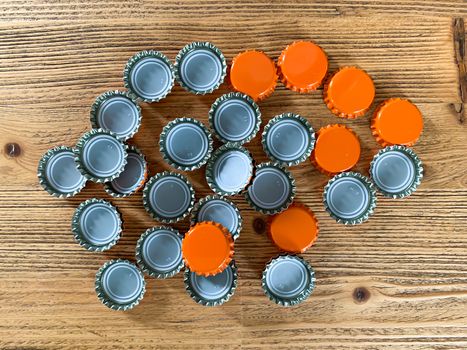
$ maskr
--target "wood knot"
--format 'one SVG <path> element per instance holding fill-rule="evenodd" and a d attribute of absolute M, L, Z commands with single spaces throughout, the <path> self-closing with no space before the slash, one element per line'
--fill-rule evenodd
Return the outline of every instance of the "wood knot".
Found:
<path fill-rule="evenodd" d="M 20 156 L 21 152 L 21 148 L 20 148 L 19 144 L 15 143 L 9 143 L 5 145 L 4 150 L 7 157 L 14 158 Z"/>
<path fill-rule="evenodd" d="M 264 219 L 259 217 L 253 220 L 253 228 L 256 233 L 261 234 L 266 230 L 266 223 Z"/>
<path fill-rule="evenodd" d="M 357 287 L 353 292 L 353 297 L 354 301 L 358 304 L 362 304 L 366 302 L 367 302 L 370 297 L 370 292 L 364 287 Z"/>

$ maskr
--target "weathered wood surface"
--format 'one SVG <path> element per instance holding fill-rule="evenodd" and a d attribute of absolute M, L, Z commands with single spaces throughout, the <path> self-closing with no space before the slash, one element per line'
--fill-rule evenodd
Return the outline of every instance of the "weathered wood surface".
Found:
<path fill-rule="evenodd" d="M 155 1 L 3 1 L 0 7 L 0 348 L 16 349 L 245 348 L 368 349 L 467 349 L 467 137 L 465 121 L 465 104 L 467 96 L 465 33 L 466 3 L 462 1 L 303 1 L 295 2 Z M 81 201 L 94 196 L 110 199 L 99 185 L 89 185 L 78 197 L 59 201 L 41 190 L 36 178 L 37 161 L 47 149 L 59 144 L 72 145 L 89 126 L 89 109 L 95 97 L 106 90 L 122 88 L 121 74 L 126 60 L 137 51 L 150 48 L 161 50 L 173 58 L 182 46 L 192 40 L 210 40 L 219 46 L 229 60 L 242 49 L 256 48 L 276 57 L 287 44 L 296 39 L 311 39 L 323 46 L 330 58 L 331 69 L 350 64 L 360 65 L 373 76 L 377 89 L 376 102 L 399 96 L 413 99 L 425 116 L 425 131 L 415 150 L 425 163 L 425 178 L 419 190 L 408 199 L 398 201 L 380 198 L 375 215 L 367 223 L 353 228 L 338 225 L 325 213 L 321 201 L 322 189 L 327 179 L 308 163 L 292 168 L 298 184 L 297 200 L 307 204 L 316 212 L 321 228 L 318 243 L 303 256 L 314 266 L 317 276 L 317 290 L 305 304 L 287 310 L 271 304 L 261 292 L 260 275 L 265 263 L 278 252 L 260 229 L 265 217 L 250 210 L 242 197 L 234 197 L 245 219 L 245 227 L 235 247 L 240 276 L 239 287 L 231 301 L 220 308 L 204 308 L 195 304 L 185 293 L 181 276 L 166 280 L 148 280 L 148 291 L 141 305 L 128 313 L 111 312 L 99 303 L 93 290 L 94 273 L 106 259 L 121 257 L 133 260 L 135 242 L 143 231 L 155 224 L 143 210 L 140 195 L 124 200 L 112 200 L 122 211 L 125 223 L 124 236 L 117 246 L 102 255 L 85 251 L 74 243 L 69 229 L 72 212 Z M 211 102 L 229 89 L 226 84 L 214 94 L 202 98 L 188 94 L 178 86 L 164 102 L 143 106 L 143 127 L 133 140 L 149 158 L 152 174 L 168 168 L 162 161 L 156 146 L 161 128 L 174 117 L 194 116 L 205 122 Z M 356 169 L 365 173 L 378 146 L 370 134 L 368 116 L 350 122 L 334 117 L 322 103 L 320 91 L 306 96 L 294 93 L 279 86 L 275 94 L 260 104 L 265 122 L 278 113 L 292 111 L 306 116 L 315 129 L 337 121 L 353 127 L 362 140 L 362 157 Z M 209 193 L 202 169 L 189 174 L 199 198 Z M 258 161 L 266 160 L 257 138 L 247 146 Z M 186 231 L 186 220 L 175 227 Z"/>

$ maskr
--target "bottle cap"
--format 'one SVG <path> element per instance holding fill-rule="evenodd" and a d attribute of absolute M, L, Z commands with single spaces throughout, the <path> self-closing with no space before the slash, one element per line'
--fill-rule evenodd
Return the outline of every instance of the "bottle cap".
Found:
<path fill-rule="evenodd" d="M 175 76 L 180 85 L 186 90 L 192 93 L 202 95 L 211 93 L 221 85 L 226 75 L 227 67 L 224 55 L 216 46 L 208 42 L 192 42 L 181 49 L 176 57 L 175 68 Z"/>
<path fill-rule="evenodd" d="M 271 95 L 274 91 L 277 84 L 278 75 L 276 66 L 273 60 L 264 53 L 259 51 L 252 50 L 243 52 L 233 58 L 230 70 L 230 80 L 234 90 L 248 95 L 255 101 L 263 100 Z"/>
<path fill-rule="evenodd" d="M 152 50 L 146 50 L 138 53 L 129 59 L 125 67 L 123 75 L 124 85 L 131 92 L 139 99 L 147 103 L 157 102 L 166 97 L 171 90 L 174 84 L 174 67 L 168 58 L 160 52 Z"/>
<path fill-rule="evenodd" d="M 364 115 L 370 107 L 373 101 L 375 94 L 375 88 L 372 79 L 365 71 L 355 67 L 343 67 L 333 74 L 324 86 L 324 101 L 331 112 L 340 117 L 352 119 Z"/>
<path fill-rule="evenodd" d="M 317 169 L 323 173 L 331 176 L 338 173 L 351 169 L 358 161 L 360 157 L 360 143 L 358 138 L 352 129 L 340 124 L 335 124 L 322 127 L 317 133 L 317 139 L 311 159 Z"/>
<path fill-rule="evenodd" d="M 276 163 L 263 163 L 257 166 L 255 176 L 252 181 L 245 194 L 245 198 L 252 208 L 264 214 L 269 215 L 276 214 L 288 208 L 293 201 L 295 194 L 295 181 L 290 172 Z"/>
<path fill-rule="evenodd" d="M 200 222 L 190 228 L 190 230 L 186 233 L 182 243 L 182 247 L 183 257 L 187 268 L 199 275 L 208 276 L 215 275 L 225 270 L 232 259 L 234 252 L 234 242 L 231 235 L 228 230 L 218 223 L 212 222 Z"/>
<path fill-rule="evenodd" d="M 158 226 L 149 229 L 144 232 L 139 239 L 136 246 L 136 257 L 137 263 L 142 271 L 153 277 L 160 278 L 166 278 L 171 277 L 178 273 L 184 266 L 181 248 L 183 236 L 176 230 L 167 226 Z"/>
<path fill-rule="evenodd" d="M 144 185 L 147 179 L 148 169 L 146 158 L 137 147 L 130 145 L 127 151 L 128 155 L 126 164 L 123 172 L 116 178 L 110 182 L 107 182 L 104 186 L 105 191 L 110 195 L 117 198 L 126 197 L 140 190 Z"/>
<path fill-rule="evenodd" d="M 307 41 L 296 41 L 285 48 L 282 52 L 277 62 L 280 72 L 280 77 L 286 88 L 302 93 L 306 93 L 316 90 L 321 84 L 326 75 L 328 68 L 328 60 L 326 55 L 322 48 L 314 43 Z"/>
<path fill-rule="evenodd" d="M 248 95 L 238 93 L 230 93 L 220 96 L 213 104 L 209 112 L 209 121 L 211 128 L 218 139 L 225 143 L 230 142 L 240 144 L 246 143 L 253 139 L 259 130 L 261 122 L 261 114 L 258 106 Z"/>
<path fill-rule="evenodd" d="M 160 151 L 165 161 L 174 168 L 181 170 L 189 171 L 197 169 L 204 165 L 210 157 L 212 150 L 212 139 L 210 133 L 204 125 L 196 119 L 190 118 L 177 118 L 167 124 L 163 129 L 159 140 Z"/>
<path fill-rule="evenodd" d="M 119 310 L 126 311 L 131 309 L 138 305 L 143 298 L 145 291 L 145 283 L 144 278 L 140 270 L 133 264 L 126 260 L 119 259 L 106 262 L 99 270 L 96 275 L 95 285 L 95 289 L 98 297 L 104 305 L 114 310 Z"/>
<path fill-rule="evenodd" d="M 91 108 L 90 117 L 92 128 L 97 129 L 101 128 L 113 132 L 118 139 L 122 141 L 126 141 L 135 135 L 139 128 L 142 120 L 141 109 L 135 100 L 131 97 L 129 93 L 121 91 L 107 91 L 96 98 L 96 99 Z"/>
<path fill-rule="evenodd" d="M 231 234 L 233 239 L 235 240 L 239 237 L 242 227 L 242 218 L 238 207 L 231 201 L 218 195 L 208 195 L 197 202 L 191 214 L 191 225 L 194 226 L 197 222 L 210 221 L 218 223 L 225 227 Z"/>
<path fill-rule="evenodd" d="M 310 155 L 314 147 L 315 141 L 315 136 L 314 131 L 309 122 L 304 118 L 297 114 L 291 113 L 283 113 L 271 119 L 264 129 L 262 136 L 262 141 L 263 149 L 270 159 L 279 163 L 283 166 L 291 166 L 296 165 L 306 160 Z"/>
<path fill-rule="evenodd" d="M 324 205 L 326 210 L 338 223 L 342 223 L 346 225 L 352 225 L 359 224 L 367 220 L 374 211 L 376 204 L 376 194 L 374 186 L 368 178 L 356 172 L 344 172 L 333 177 L 327 184 L 324 189 L 323 198 Z"/>
<path fill-rule="evenodd" d="M 94 129 L 84 134 L 78 141 L 74 150 L 76 163 L 79 171 L 88 179 L 95 182 L 100 183 L 111 181 L 119 176 L 123 171 L 127 161 L 127 146 L 116 138 L 112 132 L 101 129 Z"/>
<path fill-rule="evenodd" d="M 318 236 L 319 229 L 318 222 L 313 212 L 306 206 L 299 204 L 294 204 L 281 213 L 270 217 L 268 225 L 268 234 L 270 238 L 278 248 L 284 251 L 292 253 L 303 253 L 315 242 Z"/>
<path fill-rule="evenodd" d="M 199 275 L 187 269 L 185 270 L 184 277 L 185 289 L 193 300 L 197 303 L 206 306 L 218 306 L 223 304 L 229 300 L 233 295 L 237 286 L 238 274 L 234 259 L 232 260 L 227 268 L 220 273 L 212 276 L 205 276 Z"/>
<path fill-rule="evenodd" d="M 73 196 L 80 192 L 86 183 L 86 179 L 78 170 L 74 158 L 74 153 L 72 148 L 63 146 L 59 146 L 49 150 L 44 154 L 39 162 L 37 174 L 41 185 L 49 194 L 61 198 L 68 198 Z"/>
<path fill-rule="evenodd" d="M 308 262 L 298 256 L 292 255 L 279 255 L 268 263 L 265 268 L 262 275 L 262 287 L 266 295 L 272 301 L 281 306 L 291 306 L 299 304 L 306 300 L 313 292 L 315 285 L 315 274 Z"/>
<path fill-rule="evenodd" d="M 206 180 L 211 189 L 217 194 L 230 196 L 239 193 L 244 190 L 249 183 L 250 183 L 253 172 L 253 160 L 249 152 L 245 148 L 233 144 L 227 143 L 216 150 L 208 162 L 206 169 Z"/>
<path fill-rule="evenodd" d="M 173 223 L 182 219 L 188 215 L 193 206 L 195 198 L 195 192 L 191 184 L 185 176 L 177 173 L 165 171 L 157 174 L 148 181 L 143 191 L 143 204 L 147 212 L 156 220 L 166 223 Z"/>
<path fill-rule="evenodd" d="M 104 251 L 109 249 L 115 245 L 120 238 L 122 230 L 122 221 L 121 216 L 116 207 L 103 199 L 92 198 L 81 203 L 75 211 L 72 220 L 72 230 L 75 240 L 84 248 L 91 251 Z"/>
<path fill-rule="evenodd" d="M 408 100 L 397 98 L 392 98 L 381 103 L 375 111 L 371 125 L 372 132 L 376 139 L 383 147 L 396 144 L 408 146 L 413 146 L 419 138 L 423 129 L 423 118 L 421 113 L 417 107 Z"/>
<path fill-rule="evenodd" d="M 422 163 L 413 150 L 404 146 L 395 145 L 389 146 L 379 151 L 374 157 L 370 165 L 370 176 L 376 186 L 384 196 L 395 198 L 403 198 L 415 191 L 420 184 L 423 176 L 423 170 Z"/>

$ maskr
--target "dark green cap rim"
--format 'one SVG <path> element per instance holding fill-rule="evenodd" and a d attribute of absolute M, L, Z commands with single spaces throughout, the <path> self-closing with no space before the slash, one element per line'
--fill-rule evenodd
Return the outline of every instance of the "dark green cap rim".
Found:
<path fill-rule="evenodd" d="M 199 212 L 204 205 L 210 201 L 215 200 L 219 200 L 223 201 L 232 206 L 237 216 L 238 224 L 237 228 L 234 232 L 230 232 L 234 241 L 239 237 L 243 226 L 243 219 L 239 210 L 236 204 L 228 199 L 220 195 L 214 194 L 216 195 L 209 195 L 205 197 L 200 199 L 195 205 L 191 213 L 190 223 L 192 227 L 199 222 L 200 222 L 197 218 Z"/>
<path fill-rule="evenodd" d="M 389 146 L 382 149 L 374 156 L 370 164 L 369 174 L 376 188 L 386 197 L 397 199 L 403 198 L 411 195 L 418 187 L 421 183 L 423 176 L 423 167 L 422 163 L 420 159 L 414 151 L 410 148 L 400 145 L 392 145 L 394 146 Z M 415 170 L 415 175 L 414 179 L 412 183 L 409 187 L 402 191 L 397 193 L 391 193 L 384 190 L 380 188 L 372 178 L 373 170 L 376 161 L 379 156 L 388 152 L 392 152 L 394 151 L 401 152 L 408 156 L 412 160 Z"/>
<path fill-rule="evenodd" d="M 218 88 L 223 82 L 227 73 L 227 64 L 224 56 L 220 49 L 219 50 L 216 46 L 209 42 L 193 42 L 188 44 L 180 50 L 175 59 L 175 63 L 174 67 L 175 77 L 179 84 L 187 91 L 194 94 L 199 95 L 203 95 L 211 93 Z M 197 49 L 206 49 L 214 53 L 220 59 L 222 67 L 222 72 L 220 77 L 218 83 L 211 88 L 206 90 L 195 90 L 186 85 L 181 78 L 179 70 L 181 61 L 187 53 Z"/>
<path fill-rule="evenodd" d="M 262 287 L 264 292 L 269 299 L 275 303 L 281 306 L 288 307 L 300 304 L 308 298 L 312 293 L 315 287 L 316 280 L 314 271 L 309 263 L 301 257 L 297 255 L 291 254 L 281 254 L 276 257 L 271 259 L 267 264 L 262 274 Z M 289 299 L 279 297 L 270 291 L 267 285 L 266 280 L 267 273 L 269 269 L 275 261 L 280 260 L 286 260 L 288 259 L 293 259 L 298 261 L 304 265 L 307 270 L 309 274 L 310 282 L 306 288 L 297 296 L 293 298 Z"/>
<path fill-rule="evenodd" d="M 138 131 L 141 125 L 142 119 L 142 113 L 141 108 L 136 100 L 133 95 L 125 91 L 114 90 L 105 92 L 97 97 L 95 101 L 91 107 L 90 115 L 90 119 L 91 125 L 93 129 L 98 129 L 102 127 L 98 123 L 98 119 L 97 117 L 99 109 L 104 102 L 111 98 L 116 97 L 122 97 L 126 98 L 135 104 L 136 108 L 138 112 L 138 125 L 132 133 L 124 137 L 121 137 L 116 134 L 115 136 L 121 141 L 125 141 L 133 137 Z"/>
<path fill-rule="evenodd" d="M 52 188 L 48 181 L 46 176 L 45 176 L 47 164 L 51 157 L 60 152 L 66 152 L 64 151 L 75 153 L 73 148 L 65 146 L 58 146 L 48 150 L 42 157 L 39 162 L 37 173 L 40 185 L 44 188 L 43 189 L 51 195 L 58 198 L 69 198 L 74 196 L 80 192 L 86 186 L 87 178 L 83 176 L 81 172 L 80 172 L 83 177 L 86 181 L 83 181 L 83 184 L 77 189 L 71 192 L 63 193 L 64 192 L 59 192 Z"/>
<path fill-rule="evenodd" d="M 71 226 L 71 230 L 73 234 L 75 241 L 82 247 L 89 251 L 102 252 L 108 250 L 114 246 L 119 240 L 121 236 L 122 228 L 122 221 L 121 214 L 116 207 L 109 202 L 102 199 L 92 198 L 83 202 L 76 208 L 72 218 Z M 82 235 L 80 227 L 80 217 L 84 209 L 90 205 L 94 204 L 99 203 L 105 205 L 115 213 L 118 218 L 119 225 L 119 229 L 114 239 L 106 245 L 98 246 L 88 242 Z"/>
<path fill-rule="evenodd" d="M 359 173 L 355 172 L 344 172 L 337 175 L 330 179 L 324 189 L 323 196 L 323 201 L 325 209 L 329 214 L 336 222 L 341 223 L 345 225 L 353 225 L 360 224 L 368 220 L 370 216 L 374 213 L 377 201 L 376 191 L 375 187 L 369 178 Z M 369 199 L 369 203 L 366 211 L 357 217 L 350 219 L 342 218 L 333 213 L 329 207 L 326 197 L 328 191 L 332 184 L 338 180 L 345 177 L 350 177 L 358 179 L 365 187 L 368 191 Z"/>
<path fill-rule="evenodd" d="M 266 162 L 258 165 L 255 171 L 255 175 L 249 185 L 244 192 L 245 198 L 248 203 L 252 208 L 261 213 L 267 215 L 273 215 L 281 212 L 288 208 L 292 204 L 295 197 L 296 191 L 296 185 L 294 177 L 292 175 L 286 168 L 275 162 Z M 250 197 L 249 193 L 248 188 L 253 185 L 256 174 L 262 169 L 267 167 L 279 169 L 281 171 L 286 175 L 291 186 L 290 192 L 287 201 L 282 204 L 282 205 L 272 209 L 265 209 L 258 206 L 254 203 Z"/>
<path fill-rule="evenodd" d="M 100 268 L 96 274 L 95 281 L 95 290 L 98 297 L 101 302 L 106 306 L 111 309 L 119 311 L 125 311 L 129 310 L 133 308 L 139 304 L 143 298 L 146 290 L 146 283 L 143 275 L 137 266 L 127 260 L 123 259 L 116 259 L 108 261 Z M 135 267 L 142 281 L 142 289 L 140 295 L 133 301 L 129 303 L 125 304 L 119 304 L 112 301 L 107 295 L 103 289 L 101 285 L 101 279 L 104 272 L 108 268 L 114 264 L 122 262 Z"/>
<path fill-rule="evenodd" d="M 148 265 L 144 260 L 142 252 L 143 244 L 145 240 L 148 236 L 154 232 L 162 230 L 170 231 L 176 235 L 182 240 L 183 236 L 179 231 L 171 227 L 167 226 L 156 226 L 146 230 L 140 237 L 137 242 L 135 251 L 135 255 L 137 264 L 143 272 L 147 274 L 152 277 L 160 279 L 164 279 L 175 276 L 185 266 L 182 258 L 180 264 L 170 271 L 163 273 L 155 270 Z"/>
<path fill-rule="evenodd" d="M 228 143 L 223 145 L 214 151 L 211 157 L 207 163 L 206 168 L 205 174 L 206 180 L 210 188 L 217 194 L 224 196 L 230 196 L 241 193 L 248 187 L 252 180 L 254 171 L 254 160 L 251 155 L 249 151 L 245 148 L 241 146 L 234 143 Z M 227 152 L 231 151 L 234 150 L 241 152 L 247 156 L 250 160 L 252 165 L 250 176 L 250 180 L 244 187 L 239 189 L 235 191 L 225 191 L 219 188 L 216 183 L 215 178 L 213 171 L 214 165 L 218 159 L 220 157 Z"/>
<path fill-rule="evenodd" d="M 144 50 L 137 53 L 129 59 L 125 66 L 123 73 L 123 79 L 125 88 L 128 89 L 137 101 L 141 101 L 149 103 L 157 102 L 167 97 L 173 88 L 175 75 L 174 74 L 174 67 L 170 60 L 162 53 L 158 51 L 152 50 Z M 137 94 L 134 90 L 131 84 L 130 77 L 131 71 L 137 62 L 147 57 L 159 59 L 163 61 L 169 68 L 171 72 L 171 83 L 165 94 L 161 95 L 159 98 L 151 99 L 145 98 Z"/>
<path fill-rule="evenodd" d="M 232 283 L 229 291 L 225 295 L 218 299 L 214 300 L 208 300 L 204 299 L 195 292 L 191 286 L 191 272 L 188 267 L 185 270 L 184 275 L 184 279 L 185 289 L 191 298 L 197 303 L 201 305 L 210 307 L 215 306 L 219 306 L 230 300 L 230 299 L 234 294 L 238 284 L 238 270 L 234 260 L 232 260 L 227 268 L 231 269 L 233 274 Z"/>
<path fill-rule="evenodd" d="M 152 218 L 163 223 L 168 224 L 174 223 L 179 221 L 188 216 L 193 208 L 195 200 L 195 192 L 193 187 L 186 177 L 184 175 L 174 172 L 164 171 L 153 176 L 146 184 L 143 190 L 143 205 L 146 211 L 150 214 Z M 149 195 L 152 186 L 159 180 L 168 176 L 173 176 L 178 178 L 182 180 L 189 188 L 191 194 L 191 198 L 190 203 L 186 211 L 178 217 L 170 218 L 161 217 L 151 208 Z"/>
<path fill-rule="evenodd" d="M 261 123 L 261 113 L 258 105 L 252 98 L 245 94 L 238 92 L 230 92 L 232 93 L 225 94 L 216 99 L 214 103 L 211 106 L 208 117 L 209 121 L 210 127 L 217 139 L 224 143 L 230 143 L 240 145 L 247 143 L 253 139 L 259 131 Z M 228 140 L 221 136 L 217 131 L 215 127 L 214 120 L 216 109 L 224 102 L 231 99 L 239 99 L 243 100 L 251 106 L 254 111 L 256 120 L 254 128 L 250 134 L 243 139 L 239 141 L 234 141 Z"/>
<path fill-rule="evenodd" d="M 197 119 L 185 117 L 177 118 L 168 123 L 163 129 L 160 135 L 159 144 L 159 150 L 164 160 L 171 166 L 176 169 L 186 171 L 190 171 L 195 170 L 201 168 L 205 164 L 206 164 L 210 157 L 213 149 L 213 143 L 212 138 L 208 130 L 203 123 L 199 122 Z M 208 148 L 206 153 L 204 157 L 198 162 L 190 165 L 186 165 L 180 164 L 170 158 L 170 157 L 166 151 L 165 146 L 167 136 L 171 129 L 177 125 L 184 123 L 190 123 L 195 125 L 201 128 L 203 132 L 207 137 L 208 141 Z"/>
<path fill-rule="evenodd" d="M 309 158 L 314 148 L 315 143 L 316 139 L 315 137 L 315 133 L 310 123 L 303 117 L 297 114 L 288 112 L 290 113 L 283 113 L 271 119 L 265 127 L 262 136 L 262 142 L 263 149 L 267 156 L 273 161 L 278 163 L 282 166 L 293 166 L 303 162 Z M 275 157 L 270 151 L 267 142 L 267 137 L 268 133 L 273 126 L 278 123 L 286 119 L 297 120 L 302 126 L 306 128 L 310 135 L 310 141 L 304 153 L 297 158 L 291 161 L 284 161 Z"/>

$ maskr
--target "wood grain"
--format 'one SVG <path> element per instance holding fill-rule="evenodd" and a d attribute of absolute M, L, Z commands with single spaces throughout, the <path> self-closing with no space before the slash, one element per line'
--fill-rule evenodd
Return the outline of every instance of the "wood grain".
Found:
<path fill-rule="evenodd" d="M 250 349 L 395 349 L 467 349 L 467 137 L 465 121 L 466 84 L 465 23 L 467 8 L 465 1 L 271 1 L 133 1 L 5 1 L 0 2 L 0 314 L 0 349 L 203 349 L 207 348 Z M 313 39 L 328 52 L 332 71 L 342 65 L 358 64 L 373 76 L 377 89 L 376 104 L 390 97 L 410 97 L 423 112 L 425 123 L 423 136 L 414 148 L 424 162 L 425 177 L 420 188 L 409 198 L 397 201 L 379 197 L 377 209 L 370 221 L 354 228 L 337 225 L 325 212 L 321 201 L 322 189 L 328 179 L 307 162 L 291 169 L 298 183 L 297 200 L 313 208 L 321 224 L 320 238 L 304 256 L 315 267 L 318 288 L 307 302 L 294 308 L 281 308 L 269 302 L 261 291 L 260 276 L 265 263 L 278 252 L 261 229 L 267 217 L 251 210 L 241 196 L 233 197 L 244 217 L 245 227 L 235 246 L 240 275 L 239 288 L 231 301 L 219 308 L 205 308 L 195 304 L 185 293 L 181 274 L 169 280 L 147 279 L 149 289 L 141 305 L 128 313 L 112 312 L 100 304 L 93 291 L 94 273 L 105 260 L 119 257 L 134 260 L 135 242 L 145 229 L 156 224 L 144 211 L 140 195 L 118 200 L 110 199 L 100 186 L 92 183 L 74 199 L 56 200 L 40 189 L 36 176 L 37 161 L 46 150 L 59 144 L 72 145 L 89 127 L 89 109 L 95 97 L 106 90 L 122 88 L 121 74 L 126 60 L 138 50 L 155 48 L 174 58 L 179 49 L 192 40 L 210 40 L 221 48 L 229 60 L 242 49 L 258 48 L 275 58 L 291 40 Z M 177 116 L 193 116 L 206 123 L 210 103 L 230 89 L 226 83 L 211 96 L 191 96 L 177 85 L 167 99 L 152 105 L 143 104 L 143 126 L 133 141 L 148 156 L 151 174 L 167 169 L 156 147 L 162 126 Z M 102 255 L 82 250 L 72 239 L 69 220 L 79 202 L 94 196 L 109 199 L 120 208 L 125 222 L 124 235 L 118 245 Z M 343 123 L 353 128 L 361 138 L 362 156 L 355 169 L 367 175 L 369 163 L 379 147 L 369 132 L 369 115 L 351 122 L 334 117 L 322 103 L 321 92 L 299 96 L 280 85 L 274 95 L 260 104 L 264 124 L 275 115 L 289 110 L 306 116 L 316 130 L 330 123 Z M 209 193 L 202 169 L 188 174 L 200 199 Z M 257 161 L 267 161 L 257 136 L 248 146 Z M 181 230 L 188 229 L 188 220 L 174 225 Z"/>

